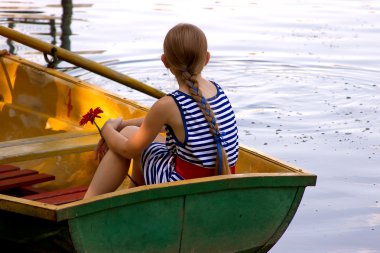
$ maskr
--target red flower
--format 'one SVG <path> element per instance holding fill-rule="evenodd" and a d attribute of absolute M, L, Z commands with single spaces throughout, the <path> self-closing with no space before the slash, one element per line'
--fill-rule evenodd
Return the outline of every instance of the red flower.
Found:
<path fill-rule="evenodd" d="M 99 116 L 97 116 L 101 113 L 103 113 L 103 110 L 100 109 L 100 107 L 98 107 L 93 110 L 92 107 L 89 111 L 89 112 L 82 116 L 82 118 L 79 123 L 81 127 L 82 126 L 83 126 L 89 122 L 91 122 L 91 124 L 95 124 L 96 126 L 95 120 L 95 118 L 102 118 Z"/>

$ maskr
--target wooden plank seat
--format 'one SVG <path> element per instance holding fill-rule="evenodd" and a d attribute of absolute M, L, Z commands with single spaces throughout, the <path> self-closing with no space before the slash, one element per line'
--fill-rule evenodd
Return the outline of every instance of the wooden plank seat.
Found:
<path fill-rule="evenodd" d="M 20 168 L 16 166 L 10 165 L 1 165 L 0 163 L 0 173 L 5 173 L 7 172 L 19 170 Z"/>
<path fill-rule="evenodd" d="M 31 185 L 48 181 L 55 179 L 55 176 L 37 172 L 39 171 L 31 170 L 27 169 L 23 170 L 15 166 L 9 165 L 0 165 L 0 191 L 4 191 Z"/>
<path fill-rule="evenodd" d="M 22 198 L 27 199 L 41 202 L 51 204 L 59 205 L 76 201 L 83 199 L 88 187 L 86 186 L 78 186 L 80 187 L 76 187 L 64 189 L 60 189 L 52 191 L 26 196 Z"/>
<path fill-rule="evenodd" d="M 22 161 L 47 157 L 88 151 L 93 151 L 99 140 L 99 133 L 92 131 L 75 131 L 73 132 L 60 133 L 36 137 L 0 142 L 0 164 L 7 164 Z"/>
<path fill-rule="evenodd" d="M 25 169 L 21 170 L 19 167 L 11 165 L 0 165 L 0 193 L 6 193 L 13 190 L 17 190 L 28 195 L 21 197 L 25 199 L 33 200 L 45 203 L 58 205 L 80 200 L 83 199 L 88 187 L 87 186 L 73 187 L 74 188 L 61 189 L 50 191 L 42 191 L 38 189 L 33 188 L 32 185 L 56 179 L 55 176 L 41 173 L 35 170 Z"/>

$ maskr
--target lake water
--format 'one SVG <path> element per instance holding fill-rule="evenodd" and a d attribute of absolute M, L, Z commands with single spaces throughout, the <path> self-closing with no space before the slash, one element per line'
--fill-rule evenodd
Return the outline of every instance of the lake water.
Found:
<path fill-rule="evenodd" d="M 331 252 L 338 253 L 380 253 L 380 1 L 372 0 L 280 0 L 207 0 L 179 1 L 161 0 L 127 1 L 74 0 L 74 8 L 70 17 L 70 8 L 63 10 L 60 1 L 0 1 L 0 23 L 49 42 L 55 43 L 167 92 L 176 89 L 176 82 L 160 62 L 163 38 L 171 27 L 180 22 L 194 23 L 203 29 L 207 35 L 212 59 L 204 72 L 205 76 L 221 84 L 230 98 L 237 116 L 241 143 L 303 168 L 318 175 L 317 187 L 308 187 L 294 219 L 284 235 L 271 251 L 275 253 Z M 75 76 L 127 97 L 149 105 L 156 100 L 67 63 L 60 63 L 59 68 Z M 43 56 L 32 49 L 0 38 L 0 47 L 33 61 L 44 63 Z"/>

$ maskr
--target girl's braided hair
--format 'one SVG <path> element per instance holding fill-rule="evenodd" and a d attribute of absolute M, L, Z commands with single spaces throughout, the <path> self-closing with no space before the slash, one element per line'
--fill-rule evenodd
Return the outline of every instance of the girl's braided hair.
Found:
<path fill-rule="evenodd" d="M 211 133 L 214 137 L 218 152 L 216 156 L 216 174 L 231 174 L 227 158 L 227 155 L 222 145 L 219 128 L 212 110 L 208 102 L 203 96 L 201 91 L 199 88 L 199 83 L 197 79 L 197 75 L 200 74 L 206 62 L 207 56 L 207 40 L 205 35 L 202 30 L 195 26 L 190 24 L 178 24 L 171 29 L 167 34 L 164 41 L 164 53 L 168 62 L 173 69 L 174 74 L 178 80 L 183 79 L 189 88 L 190 93 L 200 108 L 207 121 Z"/>

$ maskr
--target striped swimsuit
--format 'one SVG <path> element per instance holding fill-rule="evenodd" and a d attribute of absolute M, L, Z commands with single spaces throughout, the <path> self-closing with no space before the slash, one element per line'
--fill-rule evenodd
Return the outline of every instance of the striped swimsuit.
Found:
<path fill-rule="evenodd" d="M 175 171 L 175 160 L 176 156 L 187 162 L 206 168 L 213 169 L 215 168 L 217 150 L 214 138 L 211 134 L 206 120 L 201 110 L 193 98 L 189 95 L 178 90 L 169 94 L 175 101 L 180 111 L 185 131 L 185 139 L 183 143 L 177 139 L 173 131 L 170 126 L 166 125 L 166 143 L 153 142 L 142 154 L 142 168 L 146 184 L 153 184 L 183 180 L 182 176 Z M 217 95 L 207 100 L 210 106 L 213 111 L 223 138 L 223 146 L 227 154 L 230 168 L 236 165 L 238 154 L 238 131 L 235 116 L 230 103 L 224 92 L 219 85 L 213 82 L 217 89 Z"/>

